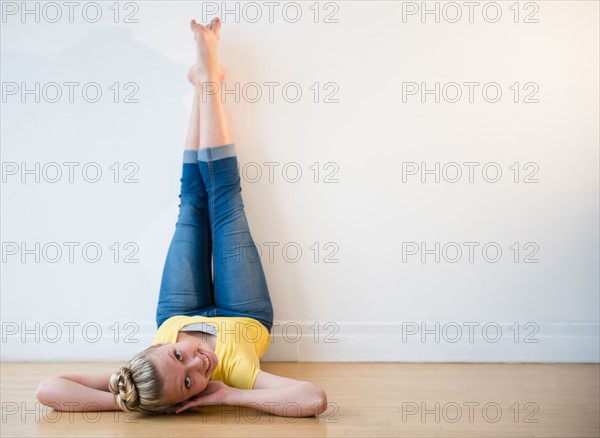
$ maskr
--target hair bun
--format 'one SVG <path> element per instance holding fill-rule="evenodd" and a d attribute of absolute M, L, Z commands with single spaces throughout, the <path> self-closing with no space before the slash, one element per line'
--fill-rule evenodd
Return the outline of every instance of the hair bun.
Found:
<path fill-rule="evenodd" d="M 137 389 L 133 380 L 131 370 L 127 367 L 122 366 L 117 372 L 112 374 L 109 383 L 109 389 L 115 396 L 115 402 L 123 411 L 130 412 L 135 410 L 139 404 L 139 398 Z"/>

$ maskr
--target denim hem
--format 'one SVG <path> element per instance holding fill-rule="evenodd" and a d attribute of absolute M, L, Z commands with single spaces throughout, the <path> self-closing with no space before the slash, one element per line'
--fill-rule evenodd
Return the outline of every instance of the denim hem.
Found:
<path fill-rule="evenodd" d="M 235 143 L 224 145 L 205 148 L 202 148 L 197 151 L 197 161 L 209 162 L 219 160 L 225 158 L 236 156 Z"/>
<path fill-rule="evenodd" d="M 183 163 L 188 163 L 197 164 L 197 155 L 198 151 L 196 150 L 184 150 L 183 153 Z"/>

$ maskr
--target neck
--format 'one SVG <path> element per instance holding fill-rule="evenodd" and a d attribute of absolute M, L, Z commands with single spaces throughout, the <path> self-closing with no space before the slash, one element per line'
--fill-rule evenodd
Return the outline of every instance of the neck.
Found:
<path fill-rule="evenodd" d="M 192 331 L 188 332 L 179 332 L 178 334 L 177 341 L 181 341 L 183 340 L 195 343 L 206 348 L 208 348 L 214 352 L 216 351 L 216 336 L 211 334 L 198 331 Z"/>

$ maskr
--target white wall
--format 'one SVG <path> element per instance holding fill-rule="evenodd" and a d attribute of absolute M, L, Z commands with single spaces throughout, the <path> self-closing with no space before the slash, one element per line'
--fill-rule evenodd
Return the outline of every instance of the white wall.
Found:
<path fill-rule="evenodd" d="M 253 237 L 263 249 L 263 262 L 275 310 L 276 335 L 264 360 L 390 361 L 599 361 L 598 132 L 598 2 L 520 2 L 517 22 L 510 2 L 481 2 L 470 21 L 465 3 L 427 3 L 427 8 L 441 10 L 438 24 L 433 14 L 420 17 L 421 2 L 320 2 L 317 24 L 311 3 L 278 3 L 270 23 L 265 3 L 237 4 L 239 15 L 224 13 L 221 2 L 122 2 L 117 24 L 109 3 L 100 3 L 101 18 L 94 24 L 95 5 L 82 2 L 70 24 L 67 6 L 58 1 L 63 17 L 51 24 L 58 10 L 33 2 L 26 4 L 41 11 L 38 24 L 34 14 L 21 16 L 21 2 L 3 2 L 1 37 L 2 111 L 2 360 L 124 360 L 151 342 L 162 268 L 176 219 L 181 160 L 192 90 L 185 77 L 195 53 L 188 20 L 211 20 L 213 6 L 224 21 L 220 57 L 232 89 L 236 83 L 249 94 L 226 98 L 241 164 L 243 195 Z M 451 165 L 440 181 L 409 174 L 411 162 L 433 166 L 459 163 L 464 175 L 454 184 Z M 437 104 L 434 95 L 402 95 L 409 82 L 432 89 L 437 81 L 446 93 Z M 408 241 L 432 249 L 440 242 L 440 261 L 406 253 Z M 87 103 L 80 92 L 85 84 L 98 83 L 103 95 L 98 103 Z M 295 81 L 303 92 L 297 104 L 284 100 L 281 89 Z M 102 256 L 95 264 L 84 259 L 81 249 L 87 242 L 102 248 Z M 482 86 L 495 82 L 503 94 L 496 104 L 484 100 Z M 283 257 L 281 249 L 287 242 L 301 248 L 303 254 L 295 264 Z M 303 171 L 298 183 L 286 182 L 280 170 L 289 163 Z M 480 249 L 487 244 L 503 251 L 496 263 L 485 260 Z M 81 169 L 88 163 L 90 179 L 99 167 L 103 174 L 97 184 L 85 181 Z M 254 104 L 250 82 L 259 83 L 264 95 Z M 499 182 L 487 182 L 481 172 L 487 162 L 488 180 L 501 168 Z M 462 99 L 451 104 L 456 91 L 449 83 L 461 83 Z M 264 242 L 279 242 L 271 262 Z M 265 82 L 279 82 L 272 103 Z M 76 82 L 74 101 L 69 103 L 67 82 Z M 61 83 L 62 97 L 52 104 L 56 89 L 49 82 Z M 65 162 L 78 162 L 72 183 Z M 477 162 L 473 183 L 464 162 Z M 478 83 L 470 103 L 465 82 Z M 280 163 L 271 182 L 267 162 Z M 39 97 L 21 92 L 39 83 Z M 37 241 L 41 249 L 24 256 L 19 245 L 34 249 Z M 66 242 L 78 243 L 71 263 Z M 135 169 L 136 184 L 121 181 Z M 465 242 L 476 244 L 472 263 Z M 124 263 L 124 257 L 135 251 L 136 263 Z M 132 90 L 139 103 L 123 103 Z M 520 169 L 518 182 L 513 182 L 515 161 Z M 463 18 L 451 24 L 459 5 Z M 533 171 L 538 182 L 522 182 Z M 121 89 L 115 104 L 112 83 Z M 322 181 L 335 170 L 334 184 Z M 114 162 L 120 169 L 118 183 L 114 179 Z M 323 102 L 332 91 L 337 102 Z M 54 264 L 56 246 L 64 251 Z M 456 246 L 464 251 L 454 264 Z M 64 173 L 55 184 L 56 166 Z M 251 24 L 259 6 L 262 18 Z M 303 14 L 292 24 L 297 6 Z M 255 183 L 256 164 L 263 176 Z M 331 253 L 338 263 L 324 263 Z M 497 6 L 503 15 L 494 24 Z M 122 22 L 128 14 L 138 23 Z M 530 253 L 537 263 L 523 262 Z M 315 104 L 314 85 L 321 91 Z M 315 183 L 314 162 L 320 170 Z"/>

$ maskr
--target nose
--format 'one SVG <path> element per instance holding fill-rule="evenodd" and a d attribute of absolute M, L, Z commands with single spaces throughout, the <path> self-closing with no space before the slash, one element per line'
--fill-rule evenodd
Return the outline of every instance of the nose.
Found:
<path fill-rule="evenodd" d="M 204 362 L 201 356 L 200 352 L 196 352 L 190 360 L 188 369 L 193 370 L 203 371 L 204 366 Z"/>

